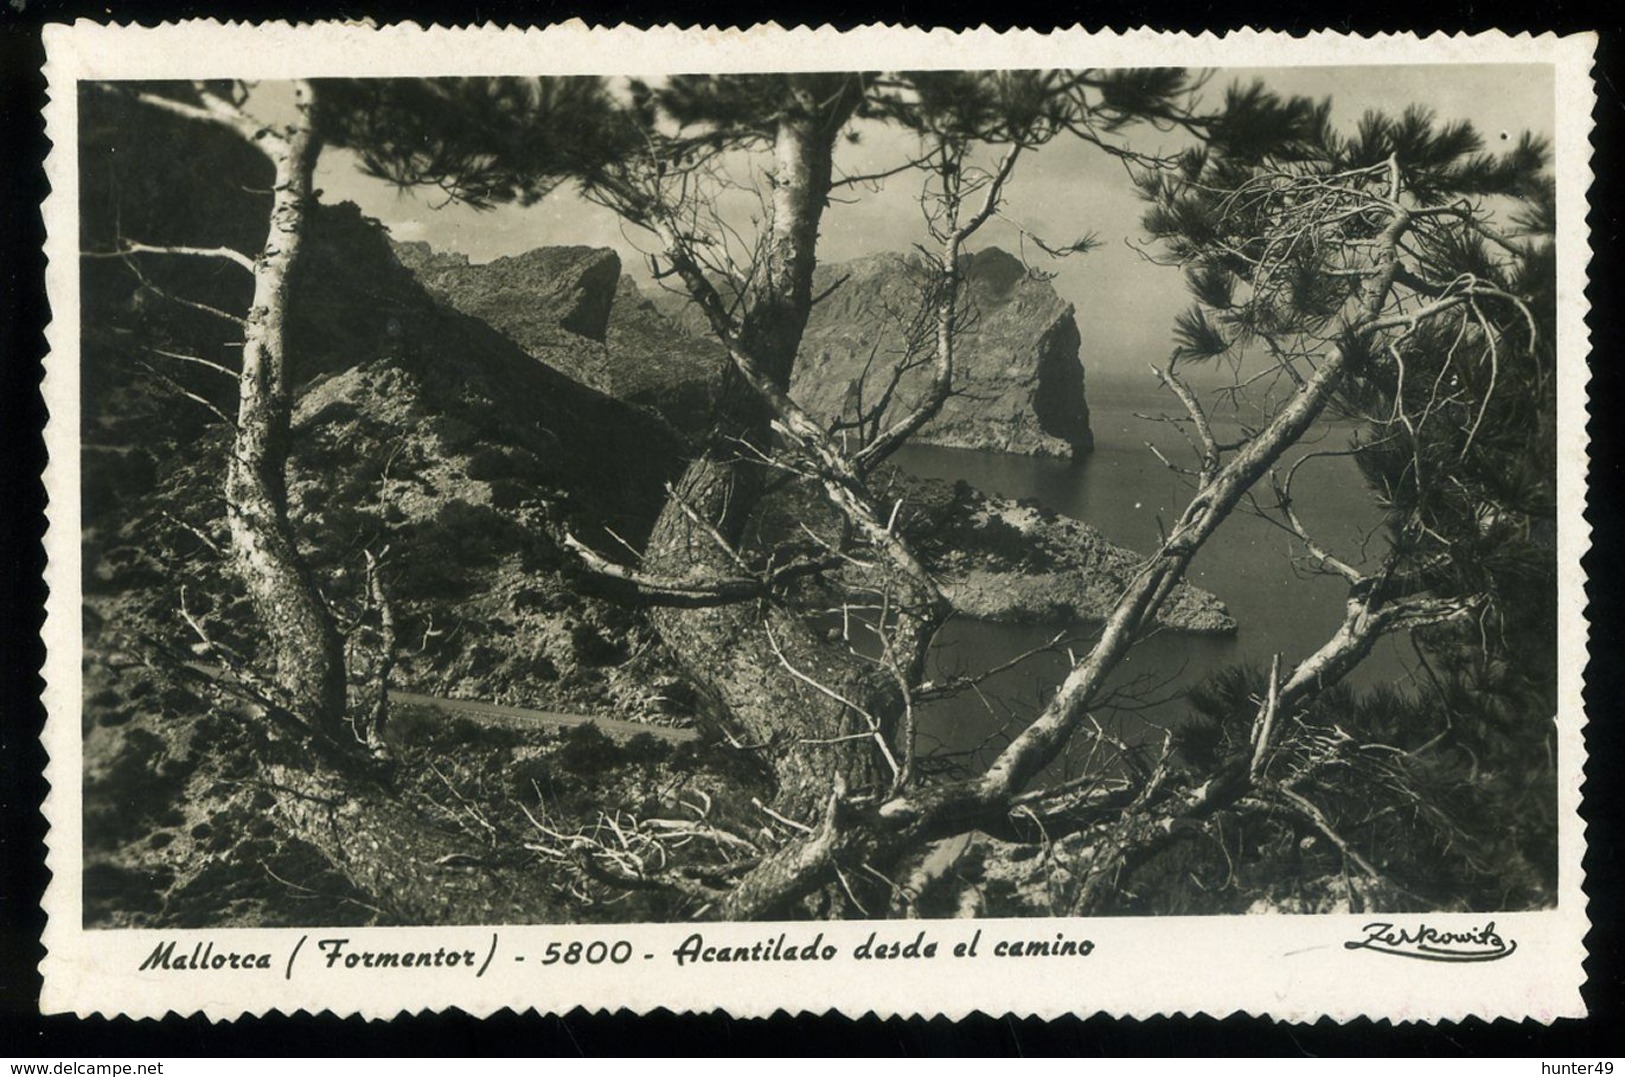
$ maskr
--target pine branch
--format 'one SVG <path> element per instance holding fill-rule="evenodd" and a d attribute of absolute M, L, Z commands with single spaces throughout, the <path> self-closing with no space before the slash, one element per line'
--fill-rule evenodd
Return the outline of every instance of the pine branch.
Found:
<path fill-rule="evenodd" d="M 654 604 L 683 608 L 698 608 L 735 604 L 769 597 L 775 588 L 795 579 L 831 570 L 839 566 L 839 559 L 829 558 L 795 560 L 759 575 L 698 578 L 664 576 L 635 569 L 609 561 L 565 530 L 560 542 L 575 554 L 585 568 L 596 575 L 630 586 L 638 597 Z"/>
<path fill-rule="evenodd" d="M 150 106 L 187 119 L 223 127 L 234 132 L 251 144 L 260 145 L 263 141 L 279 146 L 286 141 L 271 128 L 256 120 L 240 108 L 215 94 L 202 82 L 193 82 L 202 104 L 196 106 L 177 99 L 148 92 L 138 93 L 135 99 Z"/>
<path fill-rule="evenodd" d="M 235 381 L 241 377 L 239 373 L 217 362 L 185 353 L 175 352 L 151 346 L 143 346 L 144 350 L 163 357 L 193 363 L 215 371 Z"/>
<path fill-rule="evenodd" d="M 124 258 L 132 254 L 157 254 L 226 259 L 252 274 L 256 271 L 254 260 L 238 251 L 225 246 L 215 247 L 198 247 L 175 245 L 155 245 L 128 241 L 123 247 L 110 251 L 82 251 L 80 256 L 88 258 Z"/>

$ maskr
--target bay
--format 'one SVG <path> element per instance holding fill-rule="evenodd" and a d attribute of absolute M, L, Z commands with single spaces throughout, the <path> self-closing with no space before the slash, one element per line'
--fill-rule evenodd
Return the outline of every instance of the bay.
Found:
<path fill-rule="evenodd" d="M 1225 666 L 1243 662 L 1266 667 L 1277 652 L 1285 669 L 1312 652 L 1336 629 L 1344 613 L 1345 581 L 1315 573 L 1304 563 L 1302 545 L 1284 531 L 1255 515 L 1239 510 L 1219 528 L 1194 560 L 1187 579 L 1224 600 L 1240 627 L 1232 637 L 1202 637 L 1160 631 L 1138 645 L 1107 684 L 1112 696 L 1093 716 L 1133 744 L 1185 718 L 1184 690 Z M 1114 542 L 1143 554 L 1158 548 L 1162 531 L 1176 520 L 1192 494 L 1188 479 L 1165 466 L 1147 446 L 1148 440 L 1174 463 L 1193 463 L 1192 450 L 1173 426 L 1140 417 L 1171 414 L 1179 405 L 1157 387 L 1094 379 L 1088 388 L 1096 450 L 1076 462 L 916 445 L 904 447 L 893 460 L 918 476 L 965 482 L 987 493 L 1036 500 L 1058 512 L 1091 524 Z M 1049 654 L 992 677 L 973 691 L 923 707 L 919 722 L 922 752 L 982 765 L 1036 714 L 1072 665 L 1065 654 Z M 1305 463 L 1293 485 L 1295 506 L 1306 526 L 1324 546 L 1358 567 L 1371 567 L 1384 550 L 1379 508 L 1350 456 L 1325 456 Z M 1046 643 L 1061 626 L 1001 625 L 955 617 L 941 630 L 931 656 L 931 678 L 984 670 Z M 1350 680 L 1357 688 L 1388 682 L 1404 689 L 1413 678 L 1400 640 L 1384 640 Z M 1328 422 L 1311 431 L 1287 463 L 1304 453 L 1346 449 L 1353 425 Z M 1212 407 L 1216 437 L 1235 438 L 1247 417 Z M 1048 777 L 1058 781 L 1085 760 L 1061 760 Z M 1085 651 L 1093 625 L 1070 626 Z M 1261 503 L 1273 502 L 1267 480 L 1256 491 Z"/>

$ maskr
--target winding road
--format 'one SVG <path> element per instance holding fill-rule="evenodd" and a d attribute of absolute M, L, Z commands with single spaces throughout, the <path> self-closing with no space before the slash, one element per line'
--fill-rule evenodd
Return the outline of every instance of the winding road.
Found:
<path fill-rule="evenodd" d="M 673 744 L 697 739 L 697 733 L 691 728 L 676 728 L 600 716 L 518 707 L 473 700 L 452 698 L 409 692 L 391 688 L 388 695 L 391 703 L 433 710 L 445 715 L 467 719 L 482 725 L 515 728 L 537 727 L 566 728 L 594 725 L 606 735 L 618 739 L 629 739 L 642 733 Z M 192 662 L 184 664 L 195 673 L 217 680 L 226 675 L 225 669 L 201 663 Z"/>
<path fill-rule="evenodd" d="M 516 707 L 473 700 L 447 698 L 391 689 L 389 694 L 391 703 L 429 709 L 489 726 L 522 727 L 543 726 L 561 728 L 595 725 L 606 735 L 619 739 L 628 739 L 639 734 L 647 734 L 668 742 L 677 743 L 694 740 L 698 736 L 693 729 L 675 728 L 605 717 Z"/>

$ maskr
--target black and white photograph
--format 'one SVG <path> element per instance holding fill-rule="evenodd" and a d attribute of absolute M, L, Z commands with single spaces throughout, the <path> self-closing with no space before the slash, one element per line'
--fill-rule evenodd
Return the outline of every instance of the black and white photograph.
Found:
<path fill-rule="evenodd" d="M 545 980 L 550 1004 L 782 1007 L 835 976 L 826 1005 L 929 1015 L 1031 994 L 1036 1011 L 1131 996 L 1218 1014 L 1222 985 L 1182 986 L 1180 954 L 1239 953 L 1235 1005 L 1302 980 L 1304 1013 L 1431 1013 L 1568 1012 L 1560 980 L 1584 933 L 1578 806 L 1584 466 L 1583 185 L 1572 102 L 1582 42 L 1486 40 L 1478 58 L 1418 43 L 1217 48 L 1182 39 L 1032 44 L 984 34 L 954 56 L 902 35 L 767 31 L 707 43 L 684 31 L 483 31 L 483 37 L 277 29 L 257 60 L 245 28 L 80 29 L 55 74 L 52 287 L 75 300 L 53 330 L 48 731 L 56 1000 L 83 1011 L 121 980 L 257 1013 L 294 990 L 304 1006 L 431 1005 L 419 982 L 478 1014 Z M 241 78 L 179 54 L 183 31 L 239 50 Z M 581 45 L 570 64 L 519 75 L 538 41 Z M 1068 982 L 1103 971 L 1101 1000 L 1065 1003 Z M 151 59 L 101 62 L 101 32 Z"/>
<path fill-rule="evenodd" d="M 1555 900 L 1556 472 L 1551 78 L 1473 66 L 1432 69 L 1110 69 L 80 84 L 85 923 L 99 927 L 1531 910 Z"/>

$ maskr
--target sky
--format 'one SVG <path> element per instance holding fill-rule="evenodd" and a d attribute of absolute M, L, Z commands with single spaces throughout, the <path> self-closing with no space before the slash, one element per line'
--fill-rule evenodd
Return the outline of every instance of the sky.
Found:
<path fill-rule="evenodd" d="M 1090 375 L 1117 378 L 1145 375 L 1146 365 L 1167 355 L 1173 318 L 1188 302 L 1178 270 L 1155 265 L 1136 249 L 1142 207 L 1120 162 L 1076 140 L 1059 139 L 1022 160 L 1010 185 L 1002 219 L 991 220 L 969 246 L 1021 249 L 1022 228 L 1053 246 L 1093 233 L 1101 245 L 1085 255 L 1054 261 L 1028 243 L 1024 250 L 1032 267 L 1055 274 L 1054 287 L 1076 307 L 1085 366 Z M 1346 132 L 1369 110 L 1397 112 L 1416 102 L 1433 108 L 1440 121 L 1468 120 L 1481 132 L 1489 149 L 1513 145 L 1524 130 L 1550 138 L 1554 130 L 1556 105 L 1550 66 L 1418 65 L 1405 67 L 1330 67 L 1215 70 L 1204 93 L 1214 100 L 1232 83 L 1261 79 L 1277 93 L 1331 98 L 1333 123 Z M 437 208 L 438 191 L 405 192 L 362 174 L 349 151 L 328 149 L 321 159 L 316 180 L 326 202 L 351 201 L 386 224 L 397 239 L 426 241 L 437 249 L 464 253 L 477 263 L 551 244 L 608 247 L 619 252 L 624 269 L 647 282 L 640 251 L 650 249 L 647 238 L 568 189 L 557 191 L 533 207 L 507 206 L 481 212 L 459 204 Z M 877 252 L 906 250 L 927 238 L 918 203 L 919 179 L 904 173 L 876 192 L 864 189 L 828 207 L 820 239 L 820 259 L 829 263 Z M 903 132 L 869 127 L 856 145 L 841 145 L 837 166 L 849 174 L 874 171 L 901 162 L 915 142 Z M 1142 127 L 1127 131 L 1128 144 L 1144 152 L 1176 151 L 1186 145 L 1179 135 Z"/>

